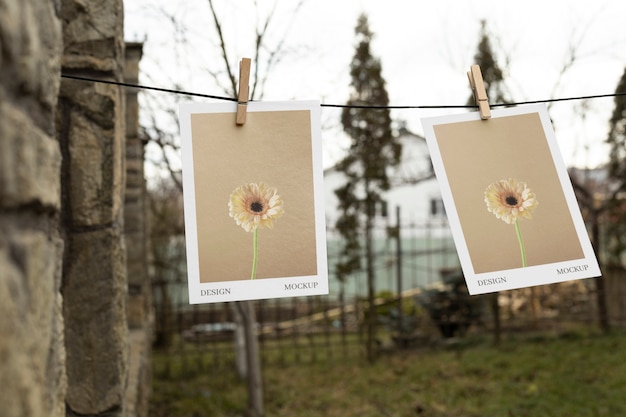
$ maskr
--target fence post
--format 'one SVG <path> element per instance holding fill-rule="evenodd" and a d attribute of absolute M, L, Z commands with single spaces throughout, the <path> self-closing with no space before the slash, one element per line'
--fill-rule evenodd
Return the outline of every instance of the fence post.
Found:
<path fill-rule="evenodd" d="M 401 210 L 400 206 L 396 206 L 396 251 L 397 273 L 397 282 L 398 304 L 398 339 L 402 347 L 403 345 L 402 337 L 403 327 L 403 307 L 402 309 L 403 302 L 402 293 L 403 289 L 402 276 L 402 256 L 401 233 L 401 225 L 400 216 Z"/>

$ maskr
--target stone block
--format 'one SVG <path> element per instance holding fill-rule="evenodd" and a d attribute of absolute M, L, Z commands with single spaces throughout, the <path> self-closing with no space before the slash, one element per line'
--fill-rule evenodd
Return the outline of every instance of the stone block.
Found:
<path fill-rule="evenodd" d="M 62 66 L 67 69 L 85 69 L 117 73 L 121 78 L 124 55 L 123 30 L 123 5 L 121 0 L 100 1 L 78 0 L 66 0 L 62 2 L 61 16 L 65 23 L 63 27 L 63 37 L 65 45 L 62 61 Z"/>
<path fill-rule="evenodd" d="M 0 28 L 2 28 L 2 51 L 0 81 L 8 96 L 16 101 L 31 114 L 32 122 L 51 135 L 53 128 L 53 113 L 55 108 L 59 84 L 61 41 L 61 26 L 53 1 L 23 0 L 21 1 L 2 1 L 0 17 Z"/>
<path fill-rule="evenodd" d="M 59 287 L 61 271 L 62 241 L 41 231 L 26 229 L 21 218 L 6 216 L 0 220 L 0 264 L 2 268 L 2 278 L 0 282 L 0 375 L 0 401 L 3 417 L 41 416 L 61 417 L 65 415 L 65 394 L 66 390 L 63 324 Z"/>
<path fill-rule="evenodd" d="M 50 138 L 37 127 L 33 125 L 32 120 L 20 110 L 5 102 L 0 102 L 0 207 L 15 208 L 28 205 L 42 206 L 57 211 L 60 207 L 60 200 L 61 190 L 60 181 L 61 155 L 57 141 Z"/>
<path fill-rule="evenodd" d="M 128 332 L 125 307 L 127 288 L 125 269 L 125 249 L 119 230 L 112 228 L 70 235 L 70 246 L 72 258 L 66 261 L 66 269 L 63 289 L 67 364 L 68 390 L 66 400 L 68 408 L 74 413 L 80 415 L 95 415 L 108 412 L 107 416 L 117 416 L 122 414 L 127 375 L 128 355 Z"/>
<path fill-rule="evenodd" d="M 113 85 L 87 82 L 78 80 L 68 79 L 62 81 L 59 97 L 69 102 L 72 109 L 79 109 L 84 115 L 87 120 L 105 129 L 113 129 L 116 125 L 122 130 L 124 125 L 120 123 L 119 117 L 123 115 L 121 107 L 122 96 L 119 87 Z"/>
<path fill-rule="evenodd" d="M 123 204 L 125 180 L 124 145 L 123 124 L 120 125 L 122 106 L 120 102 L 120 94 L 117 88 L 102 89 L 95 86 L 91 101 L 100 103 L 101 107 L 99 112 L 97 105 L 92 104 L 83 106 L 83 101 L 88 99 L 82 94 L 77 94 L 72 104 L 67 128 L 69 187 L 69 202 L 71 209 L 72 227 L 81 227 L 111 224 L 123 222 L 121 214 Z M 98 112 L 98 118 L 90 117 Z M 114 121 L 118 121 L 118 126 L 113 125 Z M 83 92 L 90 89 L 85 88 L 79 91 Z"/>
<path fill-rule="evenodd" d="M 129 373 L 125 416 L 130 417 L 147 417 L 149 409 L 149 400 L 151 393 L 152 370 L 150 358 L 151 356 L 151 339 L 149 329 L 144 328 L 130 331 L 130 350 Z"/>

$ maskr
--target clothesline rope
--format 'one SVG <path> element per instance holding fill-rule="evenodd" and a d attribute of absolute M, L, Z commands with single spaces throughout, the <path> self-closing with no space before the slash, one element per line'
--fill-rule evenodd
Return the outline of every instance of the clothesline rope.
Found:
<path fill-rule="evenodd" d="M 237 102 L 237 98 L 198 93 L 174 89 L 170 89 L 144 85 L 92 78 L 66 74 L 61 74 L 62 78 L 115 85 L 125 87 L 149 90 L 174 94 Z M 320 107 L 339 108 L 383 109 L 441 109 L 464 108 L 475 108 L 478 106 L 472 105 L 389 105 L 385 106 L 373 105 L 361 105 L 333 104 L 321 103 Z M 607 98 L 621 96 L 626 96 L 626 92 L 615 92 L 615 93 L 580 96 L 516 102 L 498 103 L 490 103 L 490 107 L 502 107 L 532 104 L 592 99 L 603 98 Z"/>

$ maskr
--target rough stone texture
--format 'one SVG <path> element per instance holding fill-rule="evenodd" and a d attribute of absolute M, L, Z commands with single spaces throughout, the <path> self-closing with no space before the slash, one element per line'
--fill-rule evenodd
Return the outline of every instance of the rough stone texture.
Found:
<path fill-rule="evenodd" d="M 143 329 L 132 329 L 129 334 L 130 346 L 130 359 L 128 383 L 126 394 L 126 409 L 125 416 L 130 417 L 147 417 L 149 413 L 149 402 L 151 394 L 152 369 L 151 364 L 151 345 L 152 341 L 151 334 Z"/>
<path fill-rule="evenodd" d="M 133 251 L 145 251 L 147 226 L 141 213 L 145 208 L 142 163 L 143 147 L 138 137 L 136 95 L 131 97 L 133 125 L 129 133 L 129 175 L 133 177 L 131 187 L 126 191 L 125 106 L 127 91 L 111 85 L 60 79 L 61 65 L 65 72 L 122 81 L 124 76 L 123 9 L 121 0 L 0 0 L 0 417 L 147 416 L 149 394 L 151 325 L 149 278 L 144 256 L 134 252 L 127 266 L 124 234 L 128 233 Z M 136 77 L 141 47 L 129 65 Z M 124 224 L 125 199 L 131 209 L 128 229 Z M 127 269 L 132 271 L 132 284 L 127 279 Z"/>
<path fill-rule="evenodd" d="M 62 300 L 60 293 L 63 245 L 59 228 L 61 154 L 54 136 L 54 117 L 59 82 L 61 31 L 57 2 L 51 1 L 29 0 L 0 0 L 0 336 L 0 414 L 4 417 L 64 416 L 66 387 Z"/>
<path fill-rule="evenodd" d="M 58 130 L 62 153 L 63 220 L 66 233 L 66 244 L 63 286 L 68 389 L 66 399 L 67 415 L 124 417 L 129 364 L 129 341 L 126 311 L 127 283 L 123 204 L 125 184 L 125 141 L 124 94 L 120 87 L 63 78 L 59 95 Z M 62 65 L 64 72 L 122 81 L 124 61 L 122 0 L 63 0 L 61 10 L 64 47 Z"/>
<path fill-rule="evenodd" d="M 123 202 L 124 173 L 122 156 L 124 149 L 123 124 L 123 97 L 118 87 L 107 85 L 95 84 L 72 80 L 62 80 L 60 99 L 63 104 L 60 125 L 67 140 L 64 144 L 67 151 L 67 183 L 68 202 L 70 206 L 71 226 L 75 228 L 84 227 L 97 227 L 101 225 L 111 225 L 120 219 Z M 118 120 L 118 127 L 113 123 Z"/>
<path fill-rule="evenodd" d="M 146 328 L 151 320 L 151 289 L 148 268 L 147 227 L 146 185 L 143 166 L 144 160 L 144 145 L 139 132 L 139 109 L 137 95 L 137 90 L 128 88 L 126 92 L 126 186 L 124 206 L 125 226 L 125 236 L 128 248 L 127 263 L 129 294 L 129 301 L 128 320 L 130 328 Z M 125 82 L 133 84 L 138 83 L 139 65 L 142 54 L 142 43 L 128 43 L 126 49 Z"/>
<path fill-rule="evenodd" d="M 89 0 L 62 0 L 62 14 L 64 22 L 63 33 L 65 48 L 63 58 L 63 68 L 70 69 L 89 69 L 122 75 L 124 48 L 123 36 L 120 36 L 123 25 L 123 2 L 118 0 L 97 1 Z"/>
<path fill-rule="evenodd" d="M 64 205 L 64 223 L 67 235 L 63 286 L 68 388 L 66 400 L 68 414 L 122 416 L 124 411 L 124 395 L 126 387 L 128 363 L 128 334 L 125 309 L 127 289 L 123 222 L 124 168 L 122 155 L 124 151 L 123 95 L 118 87 L 98 85 L 71 80 L 63 80 L 59 99 L 59 137 L 64 154 L 63 173 Z M 92 103 L 100 103 L 100 112 Z M 91 93 L 92 100 L 85 99 Z"/>
<path fill-rule="evenodd" d="M 60 239 L 51 237 L 42 231 L 30 230 L 24 224 L 35 219 L 19 219 L 17 215 L 12 216 L 3 214 L 0 224 L 0 263 L 3 273 L 0 289 L 0 332 L 3 336 L 0 340 L 0 400 L 3 416 L 9 417 L 38 416 L 52 416 L 59 417 L 64 415 L 65 378 L 61 304 L 59 289 L 61 270 L 62 243 Z"/>
<path fill-rule="evenodd" d="M 59 85 L 60 51 L 61 45 L 58 1 L 24 0 L 0 0 L 0 33 L 1 47 L 0 76 L 2 87 L 1 99 L 14 103 L 31 116 L 32 122 L 49 135 L 54 135 L 54 113 Z"/>
<path fill-rule="evenodd" d="M 31 116 L 15 106 L 7 102 L 0 102 L 0 112 L 2 119 L 0 126 L 0 200 L 3 208 L 17 208 L 27 205 L 33 205 L 57 210 L 60 206 L 60 180 L 59 175 L 61 163 L 61 156 L 57 141 L 50 137 L 45 132 L 34 126 Z"/>
<path fill-rule="evenodd" d="M 73 258 L 67 261 L 63 290 L 65 300 L 64 307 L 64 315 L 67 323 L 65 332 L 67 357 L 68 392 L 66 400 L 69 408 L 78 415 L 96 415 L 109 411 L 120 412 L 112 415 L 121 415 L 127 371 L 128 337 L 125 315 L 125 251 L 119 230 L 105 227 L 103 230 L 72 234 L 68 246 Z"/>

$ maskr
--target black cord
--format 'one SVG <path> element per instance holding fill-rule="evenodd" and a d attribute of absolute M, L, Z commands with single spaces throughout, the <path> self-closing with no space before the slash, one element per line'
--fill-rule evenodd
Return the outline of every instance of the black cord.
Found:
<path fill-rule="evenodd" d="M 170 89 L 126 83 L 114 81 L 90 78 L 65 74 L 61 74 L 61 77 L 70 79 L 93 82 L 120 86 L 164 92 L 175 94 L 185 95 L 224 100 L 233 101 L 237 102 L 237 98 L 231 98 L 212 95 L 197 93 L 189 92 L 178 90 Z"/>
<path fill-rule="evenodd" d="M 61 74 L 62 78 L 108 84 L 140 89 L 150 90 L 169 93 L 222 100 L 237 102 L 237 98 L 234 98 L 170 89 L 106 80 L 78 76 L 65 74 Z M 373 105 L 325 104 L 321 102 L 320 107 L 339 108 L 381 109 L 441 109 L 464 108 L 475 108 L 478 106 L 472 105 L 389 105 L 385 106 Z M 490 104 L 490 107 L 502 107 L 532 104 L 592 99 L 625 96 L 626 92 L 617 92 L 610 94 L 603 94 L 550 99 L 525 101 L 521 102 L 502 103 Z"/>

